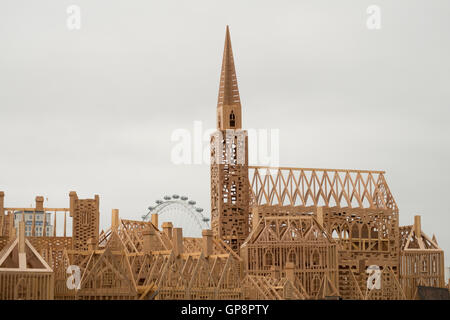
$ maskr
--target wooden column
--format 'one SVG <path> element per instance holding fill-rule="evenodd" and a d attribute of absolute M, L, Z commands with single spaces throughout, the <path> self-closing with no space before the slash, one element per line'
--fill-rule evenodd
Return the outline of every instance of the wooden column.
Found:
<path fill-rule="evenodd" d="M 142 232 L 143 238 L 143 252 L 145 253 L 149 253 L 154 250 L 156 250 L 156 246 L 157 242 L 156 232 L 154 228 L 150 226 L 151 227 L 147 229 Z"/>
<path fill-rule="evenodd" d="M 18 245 L 19 261 L 19 268 L 22 269 L 26 269 L 26 262 L 25 243 L 25 222 L 20 220 L 19 225 Z"/>
<path fill-rule="evenodd" d="M 91 238 L 89 238 L 88 241 L 88 249 L 89 251 L 93 251 L 96 250 L 97 244 L 95 241 L 95 239 Z"/>
<path fill-rule="evenodd" d="M 287 262 L 285 267 L 286 277 L 289 280 L 293 283 L 295 283 L 294 265 L 294 263 L 292 262 Z"/>
<path fill-rule="evenodd" d="M 4 192 L 2 191 L 0 191 L 0 217 L 4 216 Z"/>
<path fill-rule="evenodd" d="M 421 217 L 420 215 L 416 215 L 414 218 L 414 232 L 416 237 L 421 237 Z"/>
<path fill-rule="evenodd" d="M 183 241 L 182 228 L 173 228 L 173 236 L 172 238 L 173 248 L 175 256 L 177 256 L 183 253 Z"/>
<path fill-rule="evenodd" d="M 158 214 L 154 213 L 155 214 L 151 214 L 151 221 L 153 225 L 157 228 L 159 228 L 158 221 Z"/>
<path fill-rule="evenodd" d="M 316 208 L 316 217 L 317 221 L 319 224 L 319 225 L 323 227 L 324 218 L 323 211 L 323 206 L 322 208 L 321 206 Z"/>
<path fill-rule="evenodd" d="M 167 236 L 170 239 L 172 239 L 172 234 L 173 224 L 170 222 L 164 222 L 162 225 L 163 231 Z"/>
<path fill-rule="evenodd" d="M 212 230 L 206 229 L 204 230 L 202 230 L 202 251 L 205 257 L 207 257 L 213 254 L 213 234 Z"/>
<path fill-rule="evenodd" d="M 117 230 L 117 229 L 119 226 L 120 221 L 119 214 L 119 210 L 117 209 L 112 209 L 111 226 L 111 230 Z"/>

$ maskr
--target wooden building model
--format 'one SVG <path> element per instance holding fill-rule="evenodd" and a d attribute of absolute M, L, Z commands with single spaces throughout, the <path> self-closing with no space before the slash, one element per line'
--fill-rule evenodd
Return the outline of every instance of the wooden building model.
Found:
<path fill-rule="evenodd" d="M 382 171 L 248 166 L 248 132 L 242 128 L 242 111 L 229 30 L 227 26 L 217 107 L 217 131 L 211 135 L 211 230 L 204 230 L 199 238 L 184 237 L 182 228 L 175 228 L 169 220 L 159 225 L 157 214 L 149 222 L 121 219 L 117 209 L 112 210 L 111 227 L 105 231 L 100 230 L 99 196 L 89 199 L 79 199 L 75 192 L 70 192 L 68 208 L 44 208 L 43 197 L 37 197 L 35 208 L 5 207 L 4 193 L 0 191 L 0 299 L 68 299 L 72 300 L 155 299 L 361 299 L 418 299 L 418 286 L 450 289 L 444 278 L 444 252 L 439 247 L 435 236 L 429 238 L 421 228 L 420 216 L 416 216 L 413 226 L 399 226 L 399 210 Z M 52 216 L 53 234 L 36 234 L 36 226 L 48 224 L 48 216 Z M 25 214 L 32 214 L 31 225 L 25 225 Z M 34 221 L 39 211 L 45 221 Z M 15 220 L 22 215 L 19 227 L 15 228 Z M 25 227 L 31 231 L 25 236 Z M 56 225 L 62 219 L 64 225 Z"/>

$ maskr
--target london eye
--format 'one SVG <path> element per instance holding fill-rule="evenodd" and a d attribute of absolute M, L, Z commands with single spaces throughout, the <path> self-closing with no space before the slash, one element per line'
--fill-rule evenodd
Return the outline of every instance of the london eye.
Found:
<path fill-rule="evenodd" d="M 164 199 L 157 199 L 154 206 L 148 206 L 148 212 L 142 216 L 143 221 L 149 221 L 152 214 L 157 214 L 159 227 L 164 222 L 172 222 L 174 227 L 183 227 L 183 235 L 189 237 L 201 237 L 201 230 L 210 228 L 210 218 L 205 215 L 203 208 L 196 206 L 197 204 L 195 200 L 190 199 L 186 196 L 180 196 L 176 194 L 171 196 L 167 195 L 162 198 Z"/>

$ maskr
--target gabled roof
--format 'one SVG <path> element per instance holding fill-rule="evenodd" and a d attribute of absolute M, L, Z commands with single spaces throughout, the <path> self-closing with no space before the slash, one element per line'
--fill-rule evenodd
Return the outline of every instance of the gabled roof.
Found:
<path fill-rule="evenodd" d="M 421 218 L 418 214 L 414 218 L 414 225 L 399 227 L 400 235 L 400 241 L 401 249 L 406 251 L 411 250 L 437 250 L 442 251 L 438 245 L 435 235 L 431 238 L 425 234 L 421 228 Z"/>
<path fill-rule="evenodd" d="M 0 254 L 0 272 L 5 271 L 35 272 L 53 272 L 53 270 L 36 250 L 30 242 L 26 239 L 24 239 L 24 250 L 20 250 L 19 237 L 18 237 L 2 250 Z"/>
<path fill-rule="evenodd" d="M 101 282 L 99 287 L 94 289 L 98 290 L 102 289 L 113 290 L 115 289 L 120 290 L 121 294 L 135 295 L 137 292 L 136 284 L 127 254 L 127 250 L 116 230 L 113 230 L 105 249 L 98 252 L 93 251 L 91 255 L 81 278 L 81 286 L 79 294 L 83 295 L 92 288 L 86 287 L 90 281 L 95 281 L 98 279 L 109 278 Z M 108 287 L 108 281 L 111 281 L 111 287 Z M 122 290 L 128 289 L 126 293 Z M 101 295 L 103 292 L 96 292 Z M 91 295 L 96 293 L 90 293 Z"/>
<path fill-rule="evenodd" d="M 317 243 L 317 241 L 324 241 L 330 243 L 334 243 L 334 241 L 324 228 L 318 223 L 314 216 L 310 215 L 304 215 L 300 216 L 281 216 L 265 217 L 260 220 L 256 228 L 254 228 L 243 245 L 244 246 L 258 242 L 274 242 L 282 244 L 288 242 L 298 242 L 313 241 Z"/>
<path fill-rule="evenodd" d="M 411 225 L 409 226 L 405 226 L 401 227 L 401 232 L 405 233 L 404 237 L 402 237 L 402 241 L 401 246 L 402 250 L 442 250 L 438 245 L 435 237 L 431 238 L 421 231 L 419 238 L 416 234 L 415 227 Z"/>

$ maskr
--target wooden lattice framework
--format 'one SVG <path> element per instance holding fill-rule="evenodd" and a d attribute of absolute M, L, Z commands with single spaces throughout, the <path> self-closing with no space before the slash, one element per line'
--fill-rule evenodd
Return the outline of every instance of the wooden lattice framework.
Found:
<path fill-rule="evenodd" d="M 369 265 L 378 265 L 382 268 L 388 268 L 395 274 L 396 280 L 385 273 L 387 279 L 392 281 L 390 286 L 394 286 L 399 277 L 399 239 L 398 208 L 385 179 L 383 171 L 289 168 L 250 167 L 250 179 L 251 219 L 253 225 L 263 217 L 313 215 L 322 221 L 327 232 L 338 244 L 339 278 L 338 286 L 340 296 L 345 299 L 354 299 L 357 288 L 355 282 L 351 281 L 354 273 L 364 274 Z M 359 281 L 362 285 L 364 276 Z"/>
<path fill-rule="evenodd" d="M 304 290 L 293 283 L 292 280 L 284 277 L 278 278 L 273 278 L 270 276 L 262 276 L 247 274 L 242 283 L 242 299 L 251 300 L 304 300 L 310 298 Z"/>
<path fill-rule="evenodd" d="M 334 292 L 330 295 L 338 296 L 338 272 L 337 245 L 313 216 L 275 216 L 260 218 L 257 225 L 253 229 L 246 242 L 242 245 L 241 252 L 247 270 L 247 274 L 261 276 L 269 276 L 273 278 L 279 278 L 280 273 L 283 277 L 288 277 L 289 271 L 293 273 L 292 283 L 302 289 L 311 298 L 317 297 L 325 279 L 328 286 L 328 279 Z M 288 263 L 293 264 L 289 266 L 292 270 L 288 271 Z"/>
<path fill-rule="evenodd" d="M 247 131 L 242 129 L 242 112 L 229 31 L 227 26 L 217 108 L 217 131 L 211 135 L 211 230 L 203 230 L 201 238 L 183 237 L 182 228 L 174 228 L 172 223 L 164 222 L 159 230 L 156 214 L 149 222 L 121 219 L 117 209 L 112 211 L 111 228 L 99 231 L 99 197 L 80 200 L 75 192 L 70 192 L 70 208 L 43 208 L 43 197 L 36 197 L 36 208 L 5 208 L 4 193 L 0 191 L 0 299 L 90 299 L 94 300 L 127 299 L 334 299 L 417 299 L 417 286 L 444 288 L 444 257 L 435 237 L 430 238 L 421 230 L 419 217 L 412 226 L 399 227 L 399 210 L 382 171 L 248 166 L 248 146 Z M 53 236 L 35 236 L 35 213 L 53 212 Z M 23 221 L 19 226 L 19 233 L 14 226 L 14 215 L 32 212 L 31 237 L 25 237 Z M 78 266 L 81 275 L 79 287 L 67 288 L 68 266 Z M 379 287 L 369 289 L 374 268 L 379 272 Z M 64 218 L 62 234 L 57 235 L 56 216 Z M 71 218 L 72 231 L 67 230 Z M 44 227 L 48 217 L 44 214 Z"/>
<path fill-rule="evenodd" d="M 417 286 L 436 287 L 445 287 L 445 281 L 444 258 L 444 252 L 438 245 L 435 237 L 429 238 L 421 229 L 421 216 L 415 216 L 414 225 L 409 226 L 400 227 L 401 239 L 400 275 L 402 285 L 405 289 L 405 294 L 408 299 L 417 299 Z"/>
<path fill-rule="evenodd" d="M 312 208 L 322 206 L 332 208 L 389 209 L 398 214 L 397 206 L 384 177 L 384 171 L 325 169 L 298 168 L 284 167 L 276 168 L 256 166 L 249 166 L 249 175 L 251 187 L 251 206 L 258 206 L 264 205 L 273 206 Z"/>
<path fill-rule="evenodd" d="M 234 63 L 229 31 L 227 27 L 221 74 L 217 111 L 217 131 L 211 135 L 211 224 L 213 232 L 224 241 L 236 252 L 249 234 L 249 203 L 248 158 L 248 142 L 247 131 L 241 129 L 241 106 Z"/>
<path fill-rule="evenodd" d="M 48 300 L 54 298 L 54 276 L 53 271 L 47 263 L 39 254 L 33 246 L 25 237 L 25 223 L 20 221 L 18 237 L 11 241 L 0 253 L 0 300 Z"/>

